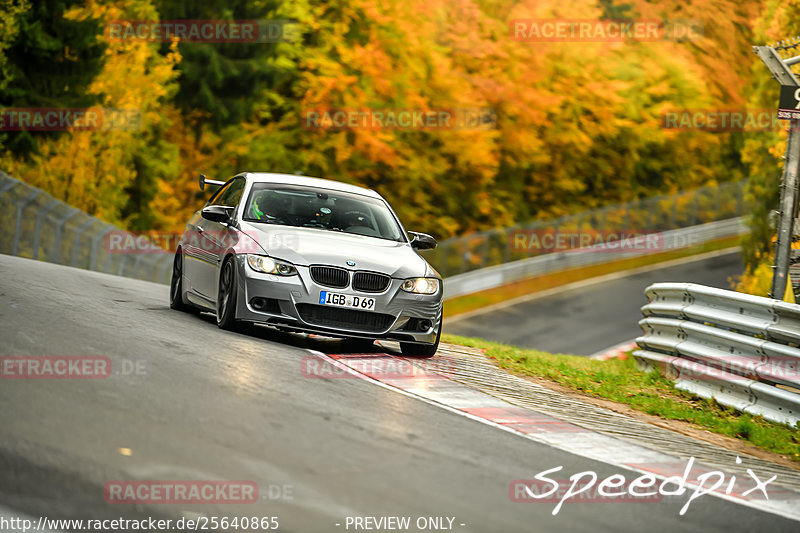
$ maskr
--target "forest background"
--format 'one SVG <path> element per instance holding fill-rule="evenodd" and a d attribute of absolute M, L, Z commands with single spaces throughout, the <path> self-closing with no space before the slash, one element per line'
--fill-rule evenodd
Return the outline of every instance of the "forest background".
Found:
<path fill-rule="evenodd" d="M 207 195 L 197 191 L 197 173 L 223 180 L 242 170 L 265 170 L 331 178 L 372 188 L 388 199 L 408 227 L 444 238 L 539 219 L 548 219 L 606 205 L 747 179 L 753 232 L 744 242 L 745 256 L 750 269 L 770 260 L 768 212 L 776 207 L 786 132 L 779 128 L 716 132 L 700 128 L 664 129 L 663 115 L 673 109 L 776 109 L 779 89 L 751 47 L 800 34 L 800 1 L 650 0 L 359 0 L 316 2 L 309 0 L 0 0 L 0 108 L 87 108 L 136 110 L 136 128 L 51 132 L 0 131 L 0 169 L 76 207 L 129 230 L 180 231 L 191 213 L 203 204 Z M 517 19 L 690 20 L 702 27 L 702 34 L 691 39 L 612 42 L 531 42 L 513 38 L 511 22 Z M 193 43 L 109 38 L 108 25 L 115 21 L 167 21 L 180 19 L 287 21 L 285 35 L 275 42 Z M 303 122 L 310 109 L 372 110 L 492 110 L 490 128 L 313 128 Z"/>

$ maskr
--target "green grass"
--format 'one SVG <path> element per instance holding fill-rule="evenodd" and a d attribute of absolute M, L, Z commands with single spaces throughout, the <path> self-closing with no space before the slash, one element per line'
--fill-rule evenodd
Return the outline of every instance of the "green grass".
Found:
<path fill-rule="evenodd" d="M 800 431 L 750 414 L 740 412 L 676 389 L 671 381 L 656 372 L 647 373 L 640 371 L 632 357 L 603 361 L 570 355 L 554 354 L 510 346 L 478 339 L 443 334 L 442 340 L 449 343 L 484 349 L 487 356 L 493 359 L 497 366 L 516 374 L 543 378 L 584 394 L 620 403 L 642 412 L 666 419 L 688 422 L 699 428 L 742 440 L 765 450 L 784 455 L 800 463 Z"/>

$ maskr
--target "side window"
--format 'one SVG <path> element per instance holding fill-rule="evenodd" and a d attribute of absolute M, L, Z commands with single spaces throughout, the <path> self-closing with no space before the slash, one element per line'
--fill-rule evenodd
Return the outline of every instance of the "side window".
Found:
<path fill-rule="evenodd" d="M 234 207 L 239 203 L 245 186 L 245 178 L 237 178 L 227 186 L 216 196 L 214 198 L 211 205 L 219 205 L 227 207 Z"/>

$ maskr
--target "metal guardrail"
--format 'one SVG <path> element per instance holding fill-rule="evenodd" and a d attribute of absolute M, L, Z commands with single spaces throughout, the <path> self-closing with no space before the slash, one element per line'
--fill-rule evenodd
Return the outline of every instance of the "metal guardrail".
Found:
<path fill-rule="evenodd" d="M 714 222 L 691 227 L 667 231 L 659 234 L 659 244 L 656 249 L 631 247 L 631 249 L 610 250 L 604 245 L 583 248 L 579 248 L 557 253 L 552 253 L 486 268 L 446 278 L 444 285 L 445 298 L 451 298 L 497 287 L 532 277 L 573 268 L 594 265 L 666 251 L 695 246 L 713 240 L 740 235 L 749 231 L 742 217 Z"/>
<path fill-rule="evenodd" d="M 515 246 L 515 237 L 521 232 L 558 233 L 609 232 L 642 233 L 680 229 L 745 216 L 750 212 L 744 193 L 746 181 L 720 183 L 716 185 L 678 193 L 647 198 L 564 216 L 554 220 L 540 220 L 475 233 L 442 241 L 437 248 L 426 253 L 425 257 L 446 279 L 471 271 L 530 258 L 534 255 L 530 249 L 520 249 Z M 553 252 L 538 249 L 536 255 L 540 256 Z"/>
<path fill-rule="evenodd" d="M 676 387 L 740 410 L 762 416 L 767 419 L 794 426 L 800 419 L 800 305 L 689 283 L 656 283 L 645 289 L 649 303 L 642 307 L 643 318 L 639 323 L 644 335 L 636 339 L 639 349 L 632 352 L 641 367 L 658 370 L 675 381 Z"/>
<path fill-rule="evenodd" d="M 70 206 L 35 188 L 0 171 L 0 228 L 5 229 L 0 235 L 0 253 L 19 256 L 161 283 L 168 283 L 171 275 L 172 256 L 168 253 L 113 253 L 105 241 L 112 232 L 119 238 L 122 230 Z M 644 255 L 655 251 L 651 249 L 623 249 L 612 251 L 589 247 L 541 255 L 486 268 L 447 278 L 444 285 L 446 298 L 477 292 L 546 273 Z M 742 234 L 747 230 L 740 217 L 660 233 L 658 251 L 668 250 L 697 245 L 710 240 Z"/>
<path fill-rule="evenodd" d="M 0 229 L 0 253 L 42 260 L 49 262 L 161 283 L 168 283 L 171 276 L 172 254 L 166 253 L 132 254 L 128 253 L 112 253 L 104 241 L 111 232 L 119 236 L 122 230 L 50 196 L 46 193 L 0 171 Z"/>

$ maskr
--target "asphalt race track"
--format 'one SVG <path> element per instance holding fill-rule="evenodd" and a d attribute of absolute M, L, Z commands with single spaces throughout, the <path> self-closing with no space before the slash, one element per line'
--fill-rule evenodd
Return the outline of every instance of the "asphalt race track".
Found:
<path fill-rule="evenodd" d="M 654 282 L 689 282 L 729 289 L 728 277 L 742 275 L 743 265 L 738 251 L 664 268 L 653 267 L 649 270 L 578 288 L 566 290 L 485 313 L 475 314 L 463 319 L 446 322 L 445 332 L 459 335 L 475 337 L 556 353 L 589 355 L 623 342 L 631 340 L 642 333 L 637 324 L 641 316 L 640 307 L 646 303 L 644 289 Z"/>
<path fill-rule="evenodd" d="M 569 503 L 554 517 L 552 503 L 511 503 L 508 492 L 509 482 L 562 464 L 569 474 L 593 469 L 600 476 L 629 472 L 505 432 L 362 379 L 308 379 L 301 374 L 301 359 L 311 356 L 309 350 L 348 350 L 342 343 L 326 343 L 262 328 L 244 334 L 219 331 L 210 315 L 196 316 L 169 310 L 167 286 L 0 255 L 0 355 L 73 355 L 108 356 L 113 371 L 107 379 L 1 379 L 0 389 L 0 506 L 30 515 L 68 518 L 218 516 L 278 516 L 282 532 L 344 532 L 346 516 L 455 516 L 453 530 L 488 533 L 549 531 L 586 532 L 744 532 L 798 531 L 797 522 L 710 496 L 696 500 L 685 517 L 678 514 L 687 497 L 669 497 L 657 503 Z M 104 502 L 103 487 L 109 480 L 251 480 L 259 484 L 260 501 L 246 505 L 112 505 Z M 638 301 L 641 287 L 652 278 L 643 276 L 617 286 L 616 295 Z M 702 268 L 711 272 L 733 267 L 735 261 L 721 257 Z M 599 291 L 584 305 L 614 304 Z M 551 311 L 550 328 L 564 316 Z M 555 329 L 538 338 L 558 337 L 562 330 Z M 608 320 L 625 316 L 608 310 Z M 666 276 L 682 278 L 680 269 Z"/>

